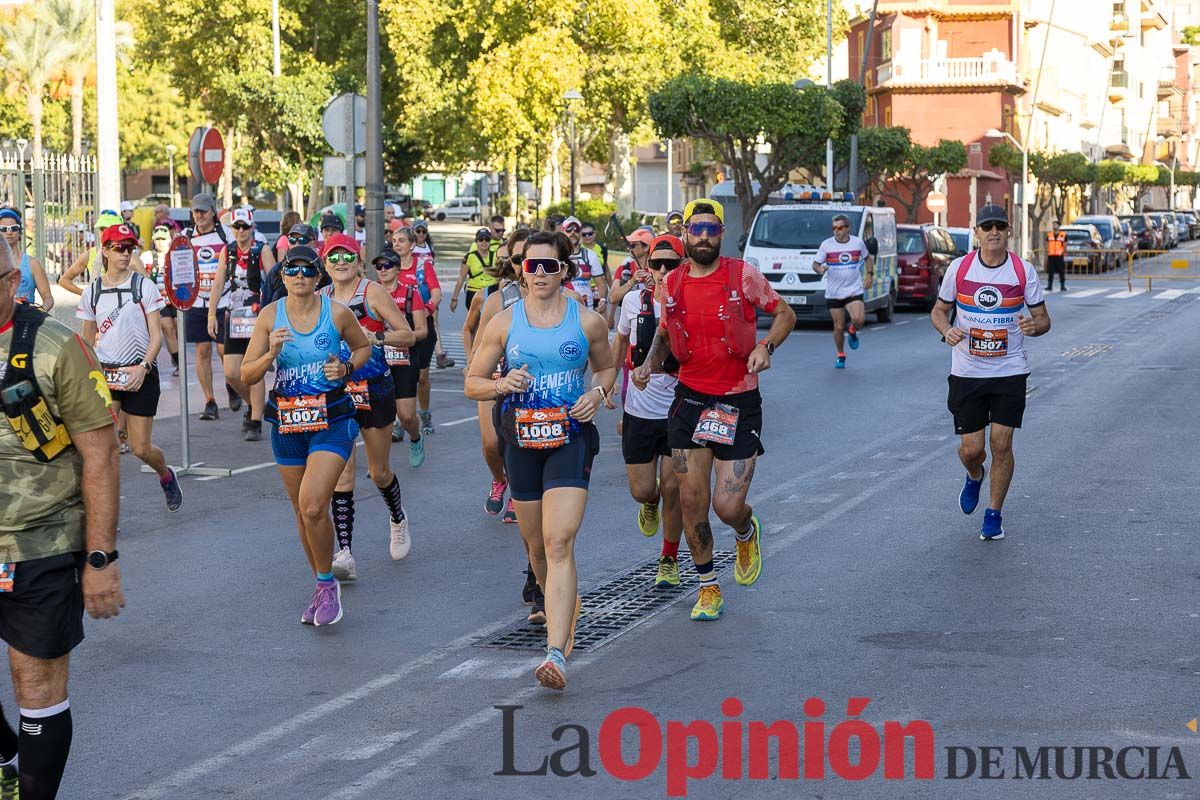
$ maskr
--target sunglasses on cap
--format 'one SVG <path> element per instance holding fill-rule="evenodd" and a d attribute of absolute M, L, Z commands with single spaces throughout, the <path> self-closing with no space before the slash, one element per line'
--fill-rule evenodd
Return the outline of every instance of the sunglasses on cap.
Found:
<path fill-rule="evenodd" d="M 289 234 L 287 238 L 290 245 L 308 244 L 313 240 L 309 237 L 297 234 Z"/>
<path fill-rule="evenodd" d="M 990 232 L 994 230 L 997 230 L 1002 232 L 1008 230 L 1008 225 L 1006 222 L 998 221 L 989 221 L 979 224 L 980 229 L 986 232 Z"/>
<path fill-rule="evenodd" d="M 339 250 L 327 255 L 325 259 L 329 264 L 348 263 L 346 264 L 357 262 L 358 256 L 352 252 Z"/>
<path fill-rule="evenodd" d="M 689 235 L 697 237 L 703 236 L 707 234 L 710 237 L 717 237 L 723 232 L 723 225 L 720 223 L 704 222 L 694 222 L 687 225 L 686 229 Z"/>
<path fill-rule="evenodd" d="M 22 231 L 22 226 L 18 224 L 12 225 L 0 225 L 0 234 L 7 233 L 16 233 Z"/>
<path fill-rule="evenodd" d="M 679 266 L 683 260 L 676 258 L 671 259 L 652 259 L 648 262 L 650 269 L 671 271 Z"/>
<path fill-rule="evenodd" d="M 132 243 L 125 241 L 106 244 L 104 247 L 107 250 L 123 254 L 132 253 L 136 246 Z"/>
<path fill-rule="evenodd" d="M 320 273 L 320 268 L 318 265 L 309 263 L 296 263 L 284 265 L 281 269 L 282 274 L 289 277 L 295 277 L 301 275 L 306 278 L 316 278 Z"/>
<path fill-rule="evenodd" d="M 563 267 L 563 263 L 558 258 L 527 258 L 522 261 L 522 266 L 524 273 L 533 275 L 539 271 L 546 275 L 554 275 L 560 273 Z"/>

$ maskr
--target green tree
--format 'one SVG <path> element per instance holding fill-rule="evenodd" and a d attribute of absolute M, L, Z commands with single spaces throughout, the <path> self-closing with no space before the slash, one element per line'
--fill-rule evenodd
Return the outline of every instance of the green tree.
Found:
<path fill-rule="evenodd" d="M 1080 152 L 1063 152 L 1044 157 L 1032 170 L 1038 181 L 1039 195 L 1045 194 L 1048 206 L 1053 212 L 1055 218 L 1062 220 L 1069 200 L 1073 197 L 1078 198 L 1084 187 L 1095 181 L 1098 173 L 1096 166 Z"/>
<path fill-rule="evenodd" d="M 751 83 L 684 75 L 674 79 L 649 97 L 649 111 L 661 135 L 674 138 L 688 137 L 708 143 L 729 167 L 742 211 L 744 227 L 748 230 L 758 210 L 765 204 L 771 193 L 783 186 L 791 172 L 796 169 L 843 124 L 843 109 L 825 87 L 809 86 L 799 90 L 788 83 Z"/>
<path fill-rule="evenodd" d="M 56 25 L 41 6 L 36 5 L 27 11 L 18 14 L 15 21 L 0 28 L 0 69 L 3 73 L 7 91 L 25 102 L 31 128 L 32 154 L 35 160 L 40 158 L 43 147 L 43 122 L 45 97 L 51 81 L 71 55 L 71 43 L 57 35 Z"/>
<path fill-rule="evenodd" d="M 881 192 L 884 182 L 895 177 L 908 158 L 912 147 L 909 130 L 904 126 L 866 127 L 859 134 L 859 162 L 865 178 L 868 194 L 873 195 Z"/>
<path fill-rule="evenodd" d="M 966 148 L 963 142 L 943 139 L 933 146 L 912 145 L 904 159 L 893 173 L 884 181 L 881 194 L 897 203 L 906 212 L 906 222 L 917 223 L 919 211 L 940 176 L 953 174 L 963 169 L 967 162 Z"/>
<path fill-rule="evenodd" d="M 131 171 L 168 165 L 166 146 L 172 143 L 177 149 L 175 166 L 177 177 L 187 174 L 187 147 L 192 129 L 205 123 L 205 114 L 197 103 L 190 101 L 175 87 L 161 67 L 148 66 L 118 67 L 118 97 L 123 101 L 120 110 L 120 149 L 123 169 Z"/>

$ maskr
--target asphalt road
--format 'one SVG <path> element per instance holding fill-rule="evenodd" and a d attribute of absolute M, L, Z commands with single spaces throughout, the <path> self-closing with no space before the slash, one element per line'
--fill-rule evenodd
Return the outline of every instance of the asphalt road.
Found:
<path fill-rule="evenodd" d="M 893 325 L 870 324 L 846 371 L 834 371 L 832 339 L 821 325 L 801 327 L 780 350 L 764 382 L 766 447 L 750 498 L 766 527 L 764 573 L 755 587 L 738 587 L 725 575 L 726 615 L 714 625 L 689 622 L 691 592 L 606 645 L 569 661 L 569 689 L 560 695 L 535 687 L 535 652 L 482 648 L 473 643 L 523 617 L 520 535 L 481 512 L 487 483 L 472 404 L 462 397 L 458 369 L 434 373 L 435 423 L 424 468 L 409 469 L 405 444 L 393 452 L 414 534 L 411 556 L 394 564 L 387 555 L 386 508 L 360 467 L 356 545 L 359 581 L 344 590 L 345 619 L 329 630 L 299 625 L 312 583 L 267 443 L 245 444 L 237 434 L 238 414 L 191 424 L 193 458 L 239 471 L 232 479 L 186 479 L 183 512 L 167 515 L 155 480 L 123 457 L 120 550 L 128 606 L 118 620 L 87 623 L 88 638 L 72 657 L 73 748 L 63 798 L 543 798 L 646 798 L 666 796 L 665 765 L 640 781 L 619 781 L 605 771 L 598 753 L 601 721 L 618 707 L 639 706 L 666 720 L 722 722 L 721 700 L 735 696 L 745 705 L 740 720 L 805 722 L 804 700 L 823 698 L 827 736 L 845 718 L 848 697 L 871 698 L 862 718 L 881 731 L 885 721 L 927 720 L 936 734 L 935 780 L 900 780 L 842 781 L 827 766 L 825 781 L 694 780 L 688 797 L 1195 798 L 1200 790 L 1193 780 L 1012 780 L 1013 747 L 1102 746 L 1180 747 L 1189 775 L 1200 773 L 1200 737 L 1184 727 L 1196 715 L 1200 668 L 1195 530 L 1196 364 L 1200 362 L 1200 282 L 1155 282 L 1153 292 L 1126 293 L 1124 283 L 1080 283 L 1047 299 L 1054 330 L 1029 344 L 1033 366 L 1028 413 L 1016 440 L 1017 469 L 1005 515 L 1006 541 L 979 542 L 980 513 L 965 519 L 955 503 L 962 476 L 945 399 L 949 356 L 923 314 L 902 311 Z M 577 558 L 584 591 L 657 556 L 658 543 L 638 533 L 614 428 L 617 414 L 607 411 Z M 592 777 L 503 776 L 502 718 L 495 705 L 522 705 L 515 722 L 515 767 L 528 771 L 579 736 L 569 729 L 557 744 L 550 733 L 568 722 L 587 729 Z M 1003 746 L 1006 780 L 946 780 L 946 747 Z M 155 438 L 177 459 L 178 416 L 158 421 Z M 732 533 L 716 524 L 717 548 L 732 549 Z M 625 758 L 637 758 L 627 728 Z"/>

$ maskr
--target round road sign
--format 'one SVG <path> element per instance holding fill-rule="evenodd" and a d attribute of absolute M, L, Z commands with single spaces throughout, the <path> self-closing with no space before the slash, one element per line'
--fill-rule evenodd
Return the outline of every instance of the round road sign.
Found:
<path fill-rule="evenodd" d="M 927 197 L 926 202 L 926 206 L 929 211 L 933 213 L 940 213 L 946 210 L 946 196 L 943 192 L 933 191 Z"/>
<path fill-rule="evenodd" d="M 218 130 L 210 127 L 205 130 L 200 145 L 200 160 L 201 176 L 208 184 L 217 184 L 222 176 L 226 152 L 222 136 Z"/>

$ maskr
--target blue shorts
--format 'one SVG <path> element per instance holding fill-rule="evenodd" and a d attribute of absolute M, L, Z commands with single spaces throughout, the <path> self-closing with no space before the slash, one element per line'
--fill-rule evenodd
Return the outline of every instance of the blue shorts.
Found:
<path fill-rule="evenodd" d="M 271 443 L 276 463 L 281 466 L 305 466 L 308 457 L 312 452 L 324 451 L 336 454 L 344 460 L 348 460 L 353 450 L 360 429 L 353 416 L 347 416 L 330 422 L 326 429 L 312 432 L 279 434 L 277 422 L 271 420 Z"/>

